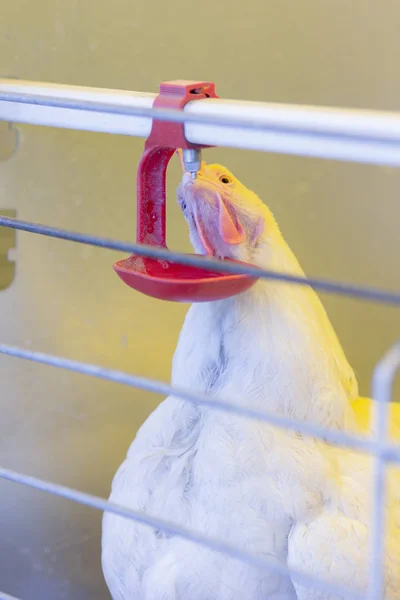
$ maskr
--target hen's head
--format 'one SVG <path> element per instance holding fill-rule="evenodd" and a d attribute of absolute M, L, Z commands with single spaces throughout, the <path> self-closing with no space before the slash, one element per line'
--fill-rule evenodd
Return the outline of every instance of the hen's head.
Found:
<path fill-rule="evenodd" d="M 279 233 L 275 220 L 269 210 L 256 194 L 248 189 L 229 171 L 223 166 L 216 164 L 208 165 L 202 161 L 202 166 L 194 181 L 189 173 L 184 172 L 182 180 L 177 189 L 177 199 L 189 227 L 191 243 L 197 253 L 222 258 L 230 258 L 247 262 L 251 262 L 254 257 L 255 252 L 270 234 Z"/>

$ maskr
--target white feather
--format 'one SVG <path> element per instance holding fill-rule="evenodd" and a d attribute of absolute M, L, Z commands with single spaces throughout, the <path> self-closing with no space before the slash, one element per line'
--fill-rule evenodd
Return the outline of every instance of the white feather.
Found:
<path fill-rule="evenodd" d="M 331 463 L 336 462 L 337 468 L 335 484 L 327 495 L 319 510 L 295 521 L 289 537 L 288 558 L 288 565 L 323 580 L 341 585 L 344 590 L 350 590 L 366 597 L 371 576 L 370 551 L 370 538 L 372 518 L 372 499 L 373 479 L 372 460 L 370 456 L 356 452 L 335 449 L 332 453 Z M 386 494 L 384 528 L 384 600 L 400 600 L 400 469 L 395 466 L 390 466 L 386 478 Z M 346 600 L 346 594 L 332 594 L 320 587 L 306 587 L 294 582 L 298 600 Z"/>

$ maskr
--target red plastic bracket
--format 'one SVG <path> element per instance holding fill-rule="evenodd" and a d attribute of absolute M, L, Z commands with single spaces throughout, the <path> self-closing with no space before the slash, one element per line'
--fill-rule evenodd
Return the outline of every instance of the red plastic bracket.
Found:
<path fill-rule="evenodd" d="M 145 149 L 138 166 L 137 181 L 137 242 L 166 248 L 166 172 L 168 164 L 177 148 L 188 149 L 211 147 L 192 144 L 186 140 L 183 123 L 170 122 L 159 120 L 153 120 L 151 132 L 145 144 Z M 154 102 L 153 107 L 176 110 L 182 110 L 188 102 L 209 98 L 217 98 L 214 83 L 181 80 L 167 81 L 160 84 L 160 92 Z"/>
<path fill-rule="evenodd" d="M 160 92 L 153 104 L 153 108 L 161 108 L 175 110 L 182 110 L 187 103 L 196 100 L 211 98 L 218 98 L 215 92 L 215 83 L 180 80 L 175 80 L 160 83 Z M 157 120 L 153 120 L 152 130 L 145 144 L 146 149 L 156 146 L 172 148 L 176 149 L 180 148 L 185 149 L 206 147 L 192 144 L 186 140 L 184 130 L 184 123 L 180 123 Z"/>
<path fill-rule="evenodd" d="M 114 268 L 121 280 L 134 289 L 149 296 L 163 300 L 186 302 L 197 302 L 219 300 L 243 292 L 251 287 L 258 279 L 245 275 L 235 275 L 210 271 L 197 266 L 187 266 L 155 258 L 133 255 L 115 263 Z M 145 144 L 145 149 L 138 166 L 137 181 L 137 242 L 166 248 L 166 172 L 169 161 L 177 149 L 200 149 L 208 146 L 192 144 L 185 139 L 184 124 L 157 120 L 153 120 L 151 132 Z M 215 92 L 213 83 L 177 80 L 161 83 L 160 92 L 152 105 L 156 108 L 182 110 L 187 102 L 208 98 L 218 98 Z"/>

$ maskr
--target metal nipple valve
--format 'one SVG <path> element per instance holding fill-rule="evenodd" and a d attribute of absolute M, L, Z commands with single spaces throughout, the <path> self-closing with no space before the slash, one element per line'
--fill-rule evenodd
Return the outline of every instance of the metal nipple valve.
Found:
<path fill-rule="evenodd" d="M 186 170 L 191 173 L 192 180 L 195 180 L 197 176 L 197 172 L 200 170 L 201 166 L 202 159 L 201 150 L 197 149 L 182 149 L 182 158 L 184 166 Z"/>

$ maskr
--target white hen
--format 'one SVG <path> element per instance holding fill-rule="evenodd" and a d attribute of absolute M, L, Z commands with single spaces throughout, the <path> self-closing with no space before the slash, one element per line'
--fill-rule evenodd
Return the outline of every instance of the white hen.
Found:
<path fill-rule="evenodd" d="M 141 427 L 113 481 L 111 501 L 172 521 L 235 545 L 258 556 L 272 556 L 286 562 L 288 537 L 292 524 L 321 504 L 331 467 L 318 443 L 291 432 L 279 431 L 265 424 L 209 409 L 200 408 L 170 396 L 155 410 Z M 319 299 L 311 288 L 261 280 L 247 292 L 227 300 L 193 305 L 188 311 L 173 359 L 172 384 L 235 402 L 254 409 L 271 411 L 341 430 L 353 416 L 348 401 L 358 396 L 357 382 Z M 293 600 L 296 595 L 290 579 L 270 572 L 264 572 L 178 538 L 106 513 L 103 522 L 102 560 L 104 575 L 114 600 Z M 224 166 L 203 164 L 196 180 L 185 174 L 178 189 L 178 200 L 189 226 L 191 242 L 198 253 L 238 259 L 269 269 L 303 275 L 303 271 L 284 240 L 270 211 L 255 194 L 247 189 Z"/>

